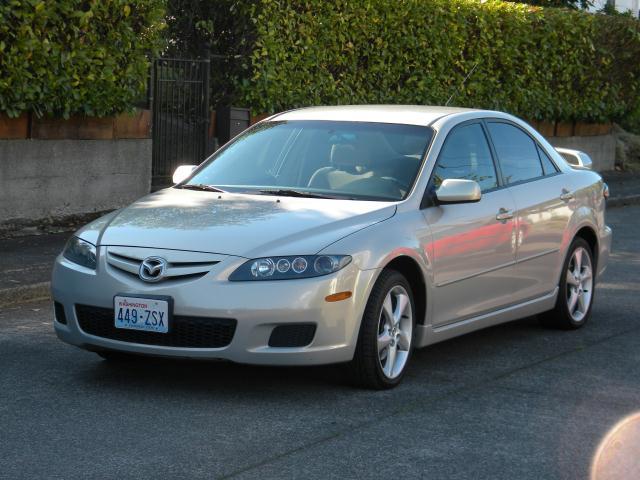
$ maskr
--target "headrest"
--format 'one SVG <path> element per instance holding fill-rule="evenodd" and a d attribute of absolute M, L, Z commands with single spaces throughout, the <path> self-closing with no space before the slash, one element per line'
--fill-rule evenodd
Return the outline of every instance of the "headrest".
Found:
<path fill-rule="evenodd" d="M 351 145 L 341 144 L 334 144 L 331 149 L 331 163 L 336 167 L 340 169 L 352 169 L 364 163 L 359 160 L 355 147 Z"/>

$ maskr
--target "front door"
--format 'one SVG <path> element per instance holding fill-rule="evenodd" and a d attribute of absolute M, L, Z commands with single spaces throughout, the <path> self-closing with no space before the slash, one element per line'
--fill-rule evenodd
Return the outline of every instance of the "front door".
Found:
<path fill-rule="evenodd" d="M 470 122 L 456 127 L 448 136 L 436 162 L 430 183 L 429 189 L 437 189 L 443 180 L 451 178 L 474 180 L 480 184 L 483 193 L 480 202 L 429 206 L 422 211 L 432 233 L 432 243 L 426 247 L 432 251 L 435 293 L 431 299 L 434 304 L 433 326 L 442 326 L 482 314 L 513 303 L 513 279 L 515 258 L 515 204 L 508 189 L 501 188 L 484 127 L 481 122 Z"/>

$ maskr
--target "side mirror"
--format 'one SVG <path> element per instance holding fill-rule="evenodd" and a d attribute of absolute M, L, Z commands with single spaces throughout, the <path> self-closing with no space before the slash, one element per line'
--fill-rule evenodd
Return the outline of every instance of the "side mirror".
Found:
<path fill-rule="evenodd" d="M 173 174 L 172 180 L 174 184 L 180 183 L 191 175 L 191 174 L 197 167 L 197 165 L 182 165 L 177 167 Z"/>
<path fill-rule="evenodd" d="M 478 183 L 472 180 L 460 179 L 445 179 L 435 193 L 438 202 L 442 204 L 459 203 L 467 203 L 478 202 L 481 198 L 481 189 Z"/>
<path fill-rule="evenodd" d="M 573 168 L 591 170 L 592 168 L 592 160 L 589 155 L 581 151 L 572 149 L 562 148 L 555 148 L 557 152 L 561 154 L 562 156 Z"/>

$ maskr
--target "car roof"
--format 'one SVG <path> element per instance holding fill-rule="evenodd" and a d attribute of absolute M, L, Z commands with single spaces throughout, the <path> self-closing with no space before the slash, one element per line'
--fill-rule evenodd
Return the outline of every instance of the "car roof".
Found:
<path fill-rule="evenodd" d="M 346 105 L 344 106 L 333 106 L 311 107 L 292 110 L 275 115 L 269 119 L 270 121 L 309 120 L 321 120 L 367 122 L 402 124 L 428 126 L 443 117 L 454 114 L 476 112 L 483 112 L 483 110 L 453 107 L 409 105 Z"/>

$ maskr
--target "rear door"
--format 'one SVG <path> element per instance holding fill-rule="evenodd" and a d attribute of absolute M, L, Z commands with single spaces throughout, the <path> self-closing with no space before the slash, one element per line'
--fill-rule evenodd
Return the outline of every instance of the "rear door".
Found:
<path fill-rule="evenodd" d="M 513 282 L 514 300 L 523 301 L 541 296 L 552 291 L 557 284 L 559 268 L 563 260 L 560 256 L 560 249 L 565 231 L 571 215 L 571 193 L 568 189 L 567 175 L 561 173 L 543 149 L 526 131 L 512 123 L 501 120 L 488 120 L 486 124 L 498 159 L 503 181 L 513 196 L 517 210 L 516 229 L 516 264 Z"/>
<path fill-rule="evenodd" d="M 429 185 L 427 195 L 439 187 L 443 180 L 451 178 L 474 180 L 480 184 L 483 198 L 477 203 L 430 205 L 423 209 L 424 218 L 431 228 L 434 278 L 434 326 L 443 326 L 499 308 L 512 302 L 512 278 L 514 273 L 515 251 L 515 205 L 508 189 L 501 188 L 485 129 L 481 120 L 460 124 L 450 132 L 438 157 Z"/>

